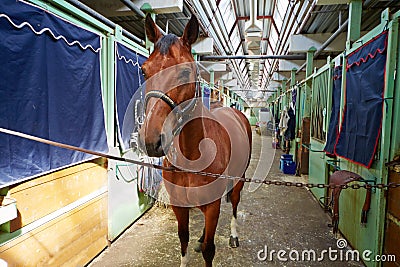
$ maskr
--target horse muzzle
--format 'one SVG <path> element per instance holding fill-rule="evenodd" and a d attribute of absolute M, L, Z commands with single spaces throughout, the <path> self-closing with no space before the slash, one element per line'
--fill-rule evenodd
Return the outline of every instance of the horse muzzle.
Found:
<path fill-rule="evenodd" d="M 144 136 L 139 133 L 138 142 L 138 144 L 139 150 L 145 154 L 150 157 L 160 157 L 165 156 L 168 150 L 168 146 L 165 146 L 164 139 L 165 141 L 165 137 L 162 133 L 160 136 L 157 140 L 150 142 L 145 140 Z"/>

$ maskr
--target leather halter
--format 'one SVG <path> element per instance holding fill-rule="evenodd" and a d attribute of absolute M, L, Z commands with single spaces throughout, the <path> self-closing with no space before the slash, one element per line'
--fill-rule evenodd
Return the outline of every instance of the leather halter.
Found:
<path fill-rule="evenodd" d="M 149 99 L 153 97 L 159 99 L 163 100 L 171 109 L 171 110 L 175 115 L 177 119 L 177 125 L 172 132 L 174 136 L 178 134 L 184 125 L 186 121 L 190 118 L 195 108 L 196 108 L 198 99 L 201 95 L 200 86 L 200 82 L 198 78 L 200 75 L 198 69 L 196 65 L 196 70 L 197 80 L 195 81 L 196 85 L 194 98 L 191 99 L 189 103 L 182 108 L 180 108 L 178 104 L 170 97 L 165 93 L 159 90 L 152 90 L 146 93 L 144 103 L 144 107 L 146 110 Z"/>
<path fill-rule="evenodd" d="M 177 104 L 167 95 L 163 92 L 158 90 L 153 90 L 146 93 L 145 98 L 145 107 L 147 107 L 147 104 L 150 98 L 154 97 L 162 100 L 169 105 L 169 106 L 173 111 L 177 106 Z"/>

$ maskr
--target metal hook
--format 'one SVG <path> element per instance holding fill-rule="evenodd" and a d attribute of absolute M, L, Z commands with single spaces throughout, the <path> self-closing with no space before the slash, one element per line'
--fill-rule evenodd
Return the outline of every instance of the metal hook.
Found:
<path fill-rule="evenodd" d="M 135 107 L 135 119 L 138 125 L 143 125 L 145 117 L 144 111 L 143 104 L 141 100 L 136 100 Z"/>

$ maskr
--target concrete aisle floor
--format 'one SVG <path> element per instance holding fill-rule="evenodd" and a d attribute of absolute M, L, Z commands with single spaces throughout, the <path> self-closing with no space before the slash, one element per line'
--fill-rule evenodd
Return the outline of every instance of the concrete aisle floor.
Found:
<path fill-rule="evenodd" d="M 310 260 L 301 261 L 302 253 L 311 250 L 315 251 L 317 259 L 323 250 L 337 250 L 337 240 L 328 226 L 330 218 L 323 210 L 307 189 L 278 186 L 269 186 L 263 185 L 258 188 L 253 185 L 245 185 L 239 207 L 238 216 L 240 247 L 232 250 L 228 245 L 230 230 L 230 221 L 232 212 L 230 203 L 223 202 L 215 240 L 216 244 L 216 254 L 214 260 L 214 266 L 363 266 L 361 262 L 351 261 L 331 261 L 325 252 L 323 262 Z M 155 206 L 127 230 L 123 234 L 87 266 L 93 267 L 118 266 L 180 266 L 180 246 L 177 231 L 177 224 L 172 210 Z M 246 174 L 247 177 L 263 177 L 267 175 L 267 179 L 306 182 L 304 177 L 284 175 L 279 171 L 279 159 L 282 152 L 271 149 L 271 138 L 253 134 L 253 147 L 251 164 Z M 189 245 L 190 266 L 203 266 L 202 254 L 192 251 L 202 231 L 203 225 L 203 214 L 197 209 L 192 209 L 190 215 L 190 229 L 191 239 Z M 299 261 L 280 261 L 275 253 L 272 260 L 263 258 L 266 250 L 270 254 L 272 250 L 283 250 L 287 253 L 282 257 L 289 260 L 289 254 L 296 259 L 296 253 L 292 250 L 299 252 Z M 337 255 L 340 260 L 340 254 L 334 252 L 333 256 Z"/>

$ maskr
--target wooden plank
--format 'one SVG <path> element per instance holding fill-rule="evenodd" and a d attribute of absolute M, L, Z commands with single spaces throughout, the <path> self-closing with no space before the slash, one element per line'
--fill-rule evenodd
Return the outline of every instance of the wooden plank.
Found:
<path fill-rule="evenodd" d="M 17 185 L 10 189 L 11 197 L 17 199 L 17 207 L 19 212 L 17 218 L 11 221 L 9 230 L 12 232 L 35 221 L 36 220 L 61 208 L 103 187 L 107 186 L 107 172 L 105 159 L 98 159 L 93 161 L 81 164 L 55 172 L 21 184 Z"/>
<path fill-rule="evenodd" d="M 61 267 L 82 266 L 86 265 L 88 263 L 87 258 L 95 258 L 93 257 L 100 253 L 99 248 L 99 247 L 103 247 L 104 249 L 104 243 L 102 239 L 98 239 L 92 243 L 86 248 L 80 251 L 81 252 L 77 254 L 77 257 L 72 257 L 74 258 L 69 259 L 69 261 L 64 263 L 65 264 L 60 265 Z"/>
<path fill-rule="evenodd" d="M 13 193 L 33 187 L 39 185 L 43 183 L 48 182 L 48 180 L 55 179 L 70 175 L 87 169 L 93 167 L 100 166 L 104 166 L 107 164 L 106 159 L 102 158 L 98 158 L 93 160 L 83 163 L 70 167 L 39 177 L 26 182 L 23 182 L 20 184 L 15 185 L 10 188 L 10 192 Z"/>
<path fill-rule="evenodd" d="M 396 256 L 396 260 L 400 258 L 400 253 L 399 249 L 400 245 L 400 209 L 399 205 L 400 201 L 400 191 L 395 189 L 389 189 L 387 195 L 387 204 L 386 225 L 384 247 L 384 254 L 393 254 Z M 396 183 L 400 183 L 400 173 L 395 172 L 393 170 L 389 171 L 388 182 Z M 383 266 L 388 267 L 399 267 L 400 265 L 397 260 L 397 262 L 387 262 L 383 263 Z"/>
<path fill-rule="evenodd" d="M 389 189 L 388 191 L 387 202 L 388 208 L 387 212 L 391 214 L 393 216 L 400 220 L 400 204 L 399 206 L 400 200 L 400 190 L 396 189 Z M 400 183 L 400 173 L 395 172 L 390 170 L 388 180 L 391 183 Z"/>
<path fill-rule="evenodd" d="M 9 266 L 77 266 L 86 264 L 107 246 L 107 198 L 108 194 L 104 193 L 71 211 L 62 215 L 55 219 L 11 241 L 0 247 L 0 258 L 8 262 Z"/>
<path fill-rule="evenodd" d="M 309 170 L 309 153 L 308 149 L 303 146 L 302 144 L 309 145 L 310 143 L 310 117 L 306 117 L 302 119 L 302 120 L 300 136 L 300 140 L 298 153 L 297 157 L 299 174 L 308 174 Z"/>
<path fill-rule="evenodd" d="M 400 259 L 400 253 L 399 249 L 400 245 L 400 227 L 392 221 L 387 219 L 385 238 L 384 250 L 384 254 L 389 255 L 395 255 L 396 259 Z M 383 263 L 383 266 L 388 267 L 399 267 L 400 265 L 397 260 L 396 262 L 387 262 Z"/>

